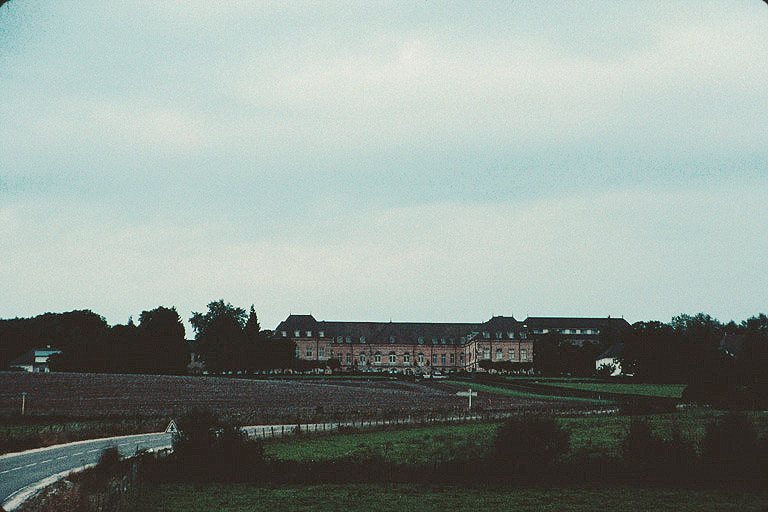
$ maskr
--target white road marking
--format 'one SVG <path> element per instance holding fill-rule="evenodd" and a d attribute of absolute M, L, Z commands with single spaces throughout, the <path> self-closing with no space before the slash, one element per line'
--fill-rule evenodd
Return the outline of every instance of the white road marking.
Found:
<path fill-rule="evenodd" d="M 56 460 L 59 460 L 69 458 L 69 456 L 59 456 L 61 457 L 56 457 Z"/>
<path fill-rule="evenodd" d="M 45 460 L 39 462 L 42 463 L 40 464 L 50 462 L 54 459 L 49 459 Z"/>
<path fill-rule="evenodd" d="M 35 463 L 31 463 L 24 466 L 25 467 L 32 467 L 37 465 L 39 463 L 33 462 Z"/>

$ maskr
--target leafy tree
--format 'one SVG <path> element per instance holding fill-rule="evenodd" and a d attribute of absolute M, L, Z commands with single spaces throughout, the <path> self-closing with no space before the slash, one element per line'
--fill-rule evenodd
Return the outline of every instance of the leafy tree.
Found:
<path fill-rule="evenodd" d="M 674 329 L 668 324 L 654 320 L 652 321 L 640 321 L 632 324 L 632 331 L 635 336 L 666 336 L 674 333 Z"/>
<path fill-rule="evenodd" d="M 193 312 L 190 322 L 196 332 L 195 338 L 198 343 L 200 356 L 208 368 L 219 371 L 238 367 L 242 364 L 236 359 L 245 343 L 245 335 L 246 313 L 243 308 L 236 307 L 229 303 L 221 300 L 208 303 L 208 311 L 204 313 Z"/>
<path fill-rule="evenodd" d="M 189 353 L 185 339 L 185 330 L 181 319 L 175 308 L 167 308 L 161 306 L 149 311 L 143 311 L 139 318 L 140 345 L 139 361 L 141 361 L 142 370 L 149 373 L 180 374 L 185 372 L 189 357 Z"/>
<path fill-rule="evenodd" d="M 768 317 L 763 313 L 758 314 L 760 315 L 753 316 L 742 322 L 741 326 L 743 330 L 750 334 L 768 335 Z"/>

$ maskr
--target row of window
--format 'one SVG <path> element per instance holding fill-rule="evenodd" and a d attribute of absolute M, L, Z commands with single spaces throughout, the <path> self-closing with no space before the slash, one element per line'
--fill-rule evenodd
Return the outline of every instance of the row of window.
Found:
<path fill-rule="evenodd" d="M 599 334 L 599 331 L 596 329 L 580 329 L 571 328 L 567 329 L 534 329 L 533 332 L 535 334 L 547 334 L 551 332 L 560 332 L 563 334 Z"/>
<path fill-rule="evenodd" d="M 546 334 L 552 332 L 561 332 L 564 334 L 598 334 L 598 330 L 594 329 L 581 329 L 569 328 L 567 329 L 533 329 L 534 334 Z M 335 340 L 339 343 L 351 343 L 353 337 L 349 336 L 338 336 Z M 447 344 L 446 338 L 436 338 L 431 338 L 431 344 Z M 515 339 L 516 333 L 512 331 L 508 331 L 505 336 L 509 339 Z M 500 331 L 495 332 L 495 339 L 504 339 L 504 333 Z M 298 330 L 294 330 L 294 338 L 301 338 L 302 331 Z M 482 337 L 486 339 L 491 339 L 491 332 L 483 332 Z M 521 332 L 516 335 L 521 339 L 526 339 L 526 332 Z M 306 338 L 311 338 L 313 331 L 309 330 L 304 332 Z M 321 339 L 325 337 L 324 331 L 318 331 L 318 335 Z M 418 344 L 424 344 L 424 337 L 418 337 Z M 360 342 L 366 344 L 366 337 L 361 335 Z M 390 336 L 389 343 L 395 343 L 395 336 Z M 282 337 L 287 337 L 287 331 L 281 331 Z M 455 340 L 451 337 L 447 343 L 454 344 Z"/>
<path fill-rule="evenodd" d="M 432 365 L 443 365 L 450 364 L 452 365 L 456 363 L 456 356 L 454 353 L 444 354 L 433 354 L 431 359 Z M 352 364 L 352 353 L 338 354 L 339 361 L 345 360 L 347 364 Z M 416 359 L 419 365 L 423 365 L 426 360 L 426 356 L 422 353 L 418 353 Z M 397 354 L 393 353 L 388 354 L 388 359 L 390 364 L 396 364 L 397 360 Z M 382 361 L 382 354 L 376 352 L 373 356 L 373 363 L 379 363 Z M 411 355 L 407 352 L 402 354 L 403 363 L 410 364 Z M 306 347 L 305 355 L 308 359 L 313 357 L 313 347 Z M 318 350 L 318 357 L 325 357 L 325 349 L 321 346 Z M 361 363 L 365 363 L 367 359 L 366 354 L 359 354 L 358 358 Z M 460 365 L 464 363 L 465 358 L 463 352 L 459 356 Z M 296 357 L 301 357 L 300 349 L 296 347 Z M 334 358 L 334 354 L 331 350 L 330 357 Z"/>
<path fill-rule="evenodd" d="M 478 360 L 491 360 L 491 354 L 490 349 L 477 349 L 475 355 Z M 502 349 L 497 349 L 495 352 L 495 360 L 501 361 L 504 360 L 504 353 Z M 508 358 L 507 360 L 511 361 L 515 360 L 515 348 L 510 348 L 507 352 Z M 520 349 L 520 360 L 523 361 L 528 359 L 528 349 Z M 470 354 L 470 362 L 472 359 L 472 354 Z"/>
<path fill-rule="evenodd" d="M 517 335 L 521 339 L 526 339 L 526 333 L 524 332 L 516 333 L 512 331 L 508 331 L 506 334 L 506 338 L 511 339 L 515 339 Z M 495 339 L 504 339 L 504 333 L 500 331 L 494 333 Z M 485 339 L 491 339 L 491 332 L 483 332 L 481 336 Z"/>

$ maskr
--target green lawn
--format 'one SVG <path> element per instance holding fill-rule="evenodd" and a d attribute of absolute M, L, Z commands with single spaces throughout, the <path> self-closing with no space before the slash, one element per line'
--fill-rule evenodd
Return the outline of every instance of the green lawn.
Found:
<path fill-rule="evenodd" d="M 378 431 L 331 435 L 319 437 L 281 439 L 265 445 L 265 454 L 273 459 L 298 461 L 303 460 L 331 460 L 350 456 L 363 458 L 373 455 L 379 455 L 390 461 L 399 463 L 422 464 L 486 454 L 490 446 L 489 441 L 495 433 L 499 423 L 477 423 L 473 424 L 458 424 L 417 427 L 398 430 Z"/>
<path fill-rule="evenodd" d="M 167 419 L 148 418 L 142 419 L 128 418 L 126 419 L 110 419 L 54 420 L 49 423 L 20 423 L 16 422 L 0 423 L 0 453 L 10 452 L 86 439 L 160 431 L 167 425 Z"/>
<path fill-rule="evenodd" d="M 491 448 L 492 440 L 500 422 L 466 424 L 446 424 L 382 431 L 361 432 L 313 437 L 292 437 L 270 441 L 265 444 L 265 454 L 277 460 L 331 460 L 350 456 L 363 458 L 376 455 L 393 462 L 414 464 L 446 461 L 455 458 L 486 455 Z M 571 454 L 583 450 L 599 450 L 611 456 L 619 456 L 622 442 L 631 425 L 632 417 L 617 415 L 578 416 L 574 415 L 556 419 L 571 433 Z M 710 410 L 687 410 L 679 412 L 644 416 L 651 424 L 654 431 L 668 439 L 676 425 L 681 431 L 684 437 L 698 443 L 704 438 L 706 426 L 724 413 Z M 749 414 L 760 436 L 768 432 L 768 413 L 754 412 Z"/>
<path fill-rule="evenodd" d="M 590 391 L 597 392 L 603 392 L 621 394 L 631 394 L 655 397 L 674 398 L 680 398 L 686 386 L 683 384 L 657 384 L 635 383 L 616 383 L 594 382 L 584 382 L 550 381 L 538 381 L 537 384 L 544 384 L 549 386 Z"/>
<path fill-rule="evenodd" d="M 272 488 L 243 485 L 206 485 L 201 487 L 179 484 L 169 484 L 131 491 L 122 510 L 129 512 L 144 512 L 150 510 L 160 512 L 194 512 L 319 511 L 348 511 L 408 510 L 413 512 L 443 510 L 447 511 L 512 510 L 519 512 L 613 512 L 622 510 L 667 512 L 763 512 L 768 504 L 768 492 L 696 491 L 676 489 L 603 488 L 532 488 L 510 489 L 441 486 L 397 485 L 325 485 L 276 487 Z"/>
<path fill-rule="evenodd" d="M 569 397 L 528 392 L 476 383 L 470 383 L 461 381 L 445 380 L 443 383 L 459 387 L 463 389 L 471 388 L 474 391 L 479 391 L 494 394 L 521 398 L 541 400 L 572 401 L 577 402 L 597 404 L 606 404 L 610 401 L 585 398 Z"/>

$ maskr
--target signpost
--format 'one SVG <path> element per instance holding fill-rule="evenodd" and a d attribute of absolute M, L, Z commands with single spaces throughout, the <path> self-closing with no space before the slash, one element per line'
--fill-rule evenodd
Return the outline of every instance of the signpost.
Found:
<path fill-rule="evenodd" d="M 477 396 L 477 392 L 473 392 L 470 387 L 467 391 L 460 391 L 456 393 L 456 395 L 461 396 L 467 396 L 469 402 L 468 406 L 468 410 L 471 411 L 472 402 L 472 398 L 473 396 Z"/>
<path fill-rule="evenodd" d="M 25 405 L 27 393 L 26 392 L 22 392 L 22 398 L 21 413 L 22 417 L 25 413 Z"/>
<path fill-rule="evenodd" d="M 165 431 L 167 433 L 177 434 L 179 433 L 175 420 L 171 420 Z"/>

